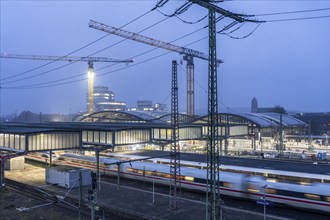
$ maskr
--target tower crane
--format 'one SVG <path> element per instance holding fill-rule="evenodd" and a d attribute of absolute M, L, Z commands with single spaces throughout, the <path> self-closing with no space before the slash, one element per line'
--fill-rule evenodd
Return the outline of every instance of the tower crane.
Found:
<path fill-rule="evenodd" d="M 89 27 L 102 31 L 122 37 L 128 39 L 134 40 L 142 43 L 161 48 L 182 54 L 184 55 L 183 60 L 187 62 L 186 69 L 187 98 L 187 115 L 195 115 L 195 106 L 194 83 L 194 64 L 193 59 L 194 57 L 199 58 L 205 60 L 209 59 L 208 55 L 198 51 L 164 42 L 148 37 L 135 33 L 127 31 L 104 24 L 96 21 L 90 20 Z M 223 63 L 223 60 L 217 60 L 217 63 Z"/>
<path fill-rule="evenodd" d="M 126 63 L 126 64 L 134 62 L 132 59 L 122 60 L 113 59 L 105 57 L 87 57 L 65 56 L 56 56 L 34 55 L 21 55 L 13 54 L 1 53 L 0 58 L 24 59 L 33 60 L 46 60 L 61 61 L 76 62 L 80 61 L 87 62 L 88 64 L 88 113 L 93 113 L 94 111 L 94 71 L 93 62 L 105 62 L 122 63 Z"/>

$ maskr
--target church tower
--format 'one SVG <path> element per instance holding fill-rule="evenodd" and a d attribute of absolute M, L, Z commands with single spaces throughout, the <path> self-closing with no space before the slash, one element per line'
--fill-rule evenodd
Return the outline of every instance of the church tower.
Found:
<path fill-rule="evenodd" d="M 254 97 L 251 102 L 251 113 L 257 113 L 258 111 L 258 102 L 256 98 Z"/>

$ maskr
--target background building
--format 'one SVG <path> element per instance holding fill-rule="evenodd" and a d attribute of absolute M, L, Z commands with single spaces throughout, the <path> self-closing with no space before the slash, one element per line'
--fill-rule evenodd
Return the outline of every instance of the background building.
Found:
<path fill-rule="evenodd" d="M 122 111 L 126 109 L 126 102 L 116 101 L 115 98 L 115 93 L 111 91 L 109 91 L 109 88 L 105 86 L 98 86 L 94 87 L 94 105 L 95 111 Z"/>
<path fill-rule="evenodd" d="M 153 106 L 153 102 L 150 100 L 140 100 L 138 101 L 137 102 L 137 107 L 128 108 L 127 110 L 130 111 L 159 111 L 166 112 L 167 110 L 167 105 L 162 103 L 155 103 Z"/>
<path fill-rule="evenodd" d="M 159 103 L 155 103 L 154 108 L 155 110 L 160 111 L 167 111 L 167 105 L 165 104 Z"/>
<path fill-rule="evenodd" d="M 258 102 L 256 98 L 254 97 L 251 102 L 251 113 L 266 113 L 273 112 L 278 113 L 287 114 L 286 110 L 282 107 L 281 106 L 267 107 L 261 107 L 263 108 L 258 107 Z"/>
<path fill-rule="evenodd" d="M 141 101 L 137 101 L 137 110 L 140 111 L 150 111 L 154 110 L 153 106 L 152 105 L 152 101 L 150 100 L 139 100 Z"/>

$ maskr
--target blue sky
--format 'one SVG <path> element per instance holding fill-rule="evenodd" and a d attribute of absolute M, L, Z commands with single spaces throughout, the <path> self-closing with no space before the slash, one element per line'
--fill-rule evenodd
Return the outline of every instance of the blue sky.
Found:
<path fill-rule="evenodd" d="M 238 40 L 219 34 L 217 38 L 217 57 L 225 61 L 218 69 L 219 107 L 226 108 L 249 107 L 252 98 L 257 97 L 260 107 L 270 107 L 281 104 L 285 109 L 306 112 L 329 111 L 329 86 L 330 80 L 329 59 L 329 17 L 325 18 L 262 23 L 248 38 Z M 146 15 L 122 28 L 136 33 L 148 27 L 140 34 L 167 42 L 172 41 L 201 28 L 207 25 L 207 18 L 195 24 L 187 24 L 182 21 L 196 21 L 208 14 L 206 9 L 194 5 L 178 17 L 167 18 L 159 12 L 171 14 L 186 1 L 180 0 L 169 2 L 157 10 L 151 11 L 157 1 L 150 0 L 140 1 L 11 1 L 1 0 L 1 53 L 31 55 L 66 55 L 98 39 L 107 34 L 88 27 L 88 21 L 92 19 L 116 27 L 120 27 L 149 11 Z M 25 110 L 47 113 L 66 113 L 86 110 L 87 76 L 87 63 L 79 62 L 54 70 L 68 63 L 62 62 L 55 62 L 44 67 L 9 79 L 5 79 L 48 63 L 44 61 L 1 59 L 1 82 L 0 113 L 4 115 Z M 110 35 L 72 54 L 71 56 L 88 56 L 109 46 L 109 48 L 94 55 L 118 59 L 135 58 L 135 64 L 127 66 L 123 64 L 113 65 L 105 63 L 94 63 L 96 74 L 95 84 L 109 87 L 116 95 L 117 101 L 126 101 L 129 107 L 135 106 L 138 100 L 147 99 L 157 102 L 163 102 L 170 105 L 171 65 L 172 60 L 181 60 L 182 56 L 174 52 L 155 58 L 168 51 L 158 49 L 138 56 L 154 47 L 128 40 L 121 42 L 123 39 L 117 36 Z M 330 8 L 330 1 L 264 1 L 228 1 L 218 5 L 233 12 L 256 15 L 283 12 L 290 12 Z M 207 110 L 207 61 L 195 59 L 195 96 L 197 111 Z M 191 43 L 209 35 L 206 28 L 173 43 L 183 47 L 189 44 L 189 48 L 208 53 L 208 42 L 207 38 L 191 45 Z M 256 16 L 258 20 L 276 20 L 324 16 L 329 16 L 329 10 L 263 16 Z M 185 63 L 178 68 L 180 110 L 185 111 L 186 90 L 185 75 Z M 231 35 L 238 37 L 242 37 L 252 32 L 257 24 L 247 23 Z M 233 21 L 225 18 L 217 24 L 218 31 Z M 54 83 L 47 83 L 80 74 L 82 76 Z M 41 88 L 30 87 L 31 85 L 44 86 Z M 73 83 L 68 83 L 74 80 L 80 80 Z"/>

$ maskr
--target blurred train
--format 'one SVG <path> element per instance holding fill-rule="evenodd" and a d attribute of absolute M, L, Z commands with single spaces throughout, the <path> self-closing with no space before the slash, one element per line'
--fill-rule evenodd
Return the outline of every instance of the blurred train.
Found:
<path fill-rule="evenodd" d="M 52 159 L 52 163 L 53 162 L 57 160 L 59 155 L 57 153 L 53 152 L 51 157 L 49 151 L 42 151 L 40 152 L 32 152 L 26 155 L 25 154 L 25 159 L 32 160 L 40 162 L 47 164 L 49 164 L 51 159 Z"/>
<path fill-rule="evenodd" d="M 271 201 L 277 204 L 283 204 L 300 208 L 321 211 L 330 214 L 330 183 L 314 183 L 310 185 L 303 185 L 290 183 L 270 182 L 265 177 L 259 176 L 253 176 L 246 174 L 227 172 L 222 171 L 220 174 L 220 193 L 224 195 L 253 200 L 260 200 L 264 195 L 267 201 Z M 130 179 L 153 182 L 165 185 L 169 185 L 170 181 L 170 168 L 168 165 L 148 162 L 126 162 L 113 158 L 100 157 L 99 162 L 100 173 L 107 175 L 124 177 Z M 181 174 L 178 178 L 183 189 L 186 189 L 206 192 L 206 176 L 207 174 L 205 169 L 199 169 L 188 167 L 181 167 Z M 57 164 L 86 168 L 95 170 L 96 166 L 96 157 L 73 154 L 63 154 L 58 157 Z"/>
<path fill-rule="evenodd" d="M 314 183 L 330 183 L 330 175 L 320 174 L 303 173 L 299 172 L 285 171 L 270 169 L 262 168 L 248 167 L 233 165 L 228 165 L 220 164 L 220 171 L 235 173 L 239 173 L 251 175 L 256 176 L 264 176 L 268 182 L 278 182 L 295 183 L 303 185 L 310 185 Z M 140 156 L 127 154 L 113 153 L 106 153 L 105 155 L 118 159 L 126 161 L 129 160 L 140 160 L 144 162 L 149 162 L 161 164 L 165 164 L 170 165 L 170 160 L 166 158 L 151 158 L 147 156 Z M 207 169 L 207 163 L 200 162 L 188 161 L 180 160 L 181 167 L 188 167 L 202 169 Z"/>

